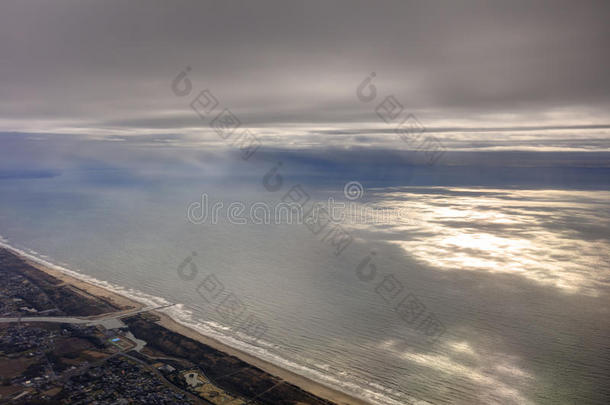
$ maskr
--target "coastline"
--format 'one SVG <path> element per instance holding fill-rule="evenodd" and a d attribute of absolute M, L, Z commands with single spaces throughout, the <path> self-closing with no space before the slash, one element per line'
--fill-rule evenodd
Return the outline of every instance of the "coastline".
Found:
<path fill-rule="evenodd" d="M 150 312 L 159 318 L 158 325 L 176 333 L 237 358 L 268 373 L 296 386 L 309 393 L 340 405 L 371 405 L 370 402 L 357 398 L 304 376 L 298 374 L 224 343 L 217 339 L 207 336 L 192 328 L 173 320 L 169 315 L 156 310 Z M 4 249 L 16 255 L 28 264 L 43 272 L 52 276 L 84 293 L 106 301 L 119 308 L 123 311 L 131 311 L 144 308 L 146 305 L 132 298 L 86 280 L 77 277 L 59 269 L 44 264 L 42 259 L 35 259 L 30 255 L 25 253 L 6 244 L 1 244 L 0 249 Z"/>
<path fill-rule="evenodd" d="M 157 311 L 151 311 L 161 319 L 157 323 L 165 328 L 195 340 L 206 345 L 223 352 L 236 357 L 245 362 L 261 369 L 268 373 L 280 378 L 306 391 L 319 397 L 333 402 L 339 405 L 371 405 L 371 403 L 354 397 L 310 379 L 245 352 L 227 345 L 216 339 L 206 336 L 195 330 L 179 323 L 170 318 L 168 315 Z"/>
<path fill-rule="evenodd" d="M 144 308 L 144 304 L 117 293 L 67 274 L 57 269 L 51 268 L 25 256 L 18 252 L 10 249 L 6 250 L 10 250 L 17 255 L 28 264 L 60 280 L 64 283 L 72 286 L 85 293 L 105 300 L 116 306 L 121 308 L 121 310 L 138 310 Z"/>

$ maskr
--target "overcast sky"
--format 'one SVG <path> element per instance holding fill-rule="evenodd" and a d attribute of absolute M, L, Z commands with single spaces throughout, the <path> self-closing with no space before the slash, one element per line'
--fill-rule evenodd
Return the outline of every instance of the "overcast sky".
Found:
<path fill-rule="evenodd" d="M 228 108 L 269 146 L 302 148 L 332 146 L 395 147 L 400 144 L 392 129 L 375 114 L 375 107 L 391 94 L 404 106 L 404 114 L 413 113 L 425 127 L 454 149 L 610 150 L 610 31 L 608 2 L 567 1 L 395 2 L 313 1 L 292 2 L 178 1 L 16 1 L 3 1 L 0 6 L 0 132 L 57 133 L 127 141 L 164 141 L 205 147 L 223 143 L 189 107 L 190 100 L 201 90 L 208 88 L 224 108 Z M 188 65 L 194 90 L 190 96 L 176 97 L 170 89 L 172 79 Z M 371 72 L 375 72 L 376 100 L 365 104 L 356 97 L 356 88 Z"/>

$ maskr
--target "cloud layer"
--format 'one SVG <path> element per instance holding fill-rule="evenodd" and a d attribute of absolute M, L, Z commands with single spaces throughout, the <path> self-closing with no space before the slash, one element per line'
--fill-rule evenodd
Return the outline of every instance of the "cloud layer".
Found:
<path fill-rule="evenodd" d="M 207 88 L 247 126 L 273 146 L 377 145 L 405 149 L 405 145 L 384 135 L 389 127 L 375 115 L 375 106 L 390 94 L 429 128 L 454 128 L 447 138 L 451 148 L 487 147 L 505 149 L 581 149 L 580 141 L 588 148 L 608 149 L 610 90 L 608 47 L 610 32 L 607 22 L 608 4 L 600 2 L 461 2 L 457 3 L 403 2 L 309 2 L 296 4 L 281 2 L 148 2 L 74 2 L 32 3 L 11 0 L 0 5 L 0 47 L 4 57 L 0 70 L 0 131 L 67 133 L 99 137 L 140 135 L 189 136 L 196 146 L 219 145 L 218 138 L 189 110 L 188 101 L 170 92 L 170 81 L 186 66 L 192 67 L 190 78 L 197 89 Z M 376 72 L 377 101 L 363 104 L 355 96 L 356 88 L 369 73 Z M 513 134 L 513 127 L 531 127 L 525 140 Z M 507 130 L 482 132 L 468 128 L 500 127 Z M 356 131 L 360 137 L 352 133 L 340 135 L 336 132 Z"/>

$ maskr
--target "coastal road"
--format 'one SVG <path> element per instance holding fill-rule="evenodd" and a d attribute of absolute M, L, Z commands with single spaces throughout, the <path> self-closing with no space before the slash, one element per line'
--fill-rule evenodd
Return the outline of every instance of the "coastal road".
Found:
<path fill-rule="evenodd" d="M 25 322 L 43 322 L 64 323 L 94 325 L 101 325 L 108 329 L 112 329 L 125 327 L 125 324 L 119 319 L 132 316 L 142 313 L 165 308 L 175 305 L 173 304 L 155 307 L 149 307 L 123 312 L 105 314 L 101 316 L 89 317 L 52 316 L 45 316 L 37 317 L 33 316 L 23 317 L 0 317 L 0 323 Z"/>

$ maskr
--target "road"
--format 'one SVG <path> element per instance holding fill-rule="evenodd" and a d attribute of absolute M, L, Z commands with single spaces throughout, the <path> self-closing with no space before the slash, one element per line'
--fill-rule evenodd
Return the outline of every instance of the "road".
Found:
<path fill-rule="evenodd" d="M 165 308 L 173 306 L 174 304 L 167 305 L 154 307 L 145 307 L 140 309 L 123 312 L 115 312 L 103 315 L 102 316 L 98 315 L 91 317 L 48 316 L 43 316 L 37 317 L 33 316 L 23 317 L 0 317 L 0 323 L 25 322 L 43 322 L 66 323 L 92 325 L 101 325 L 108 329 L 113 329 L 123 327 L 126 325 L 119 319 L 132 316 L 142 313 Z"/>

